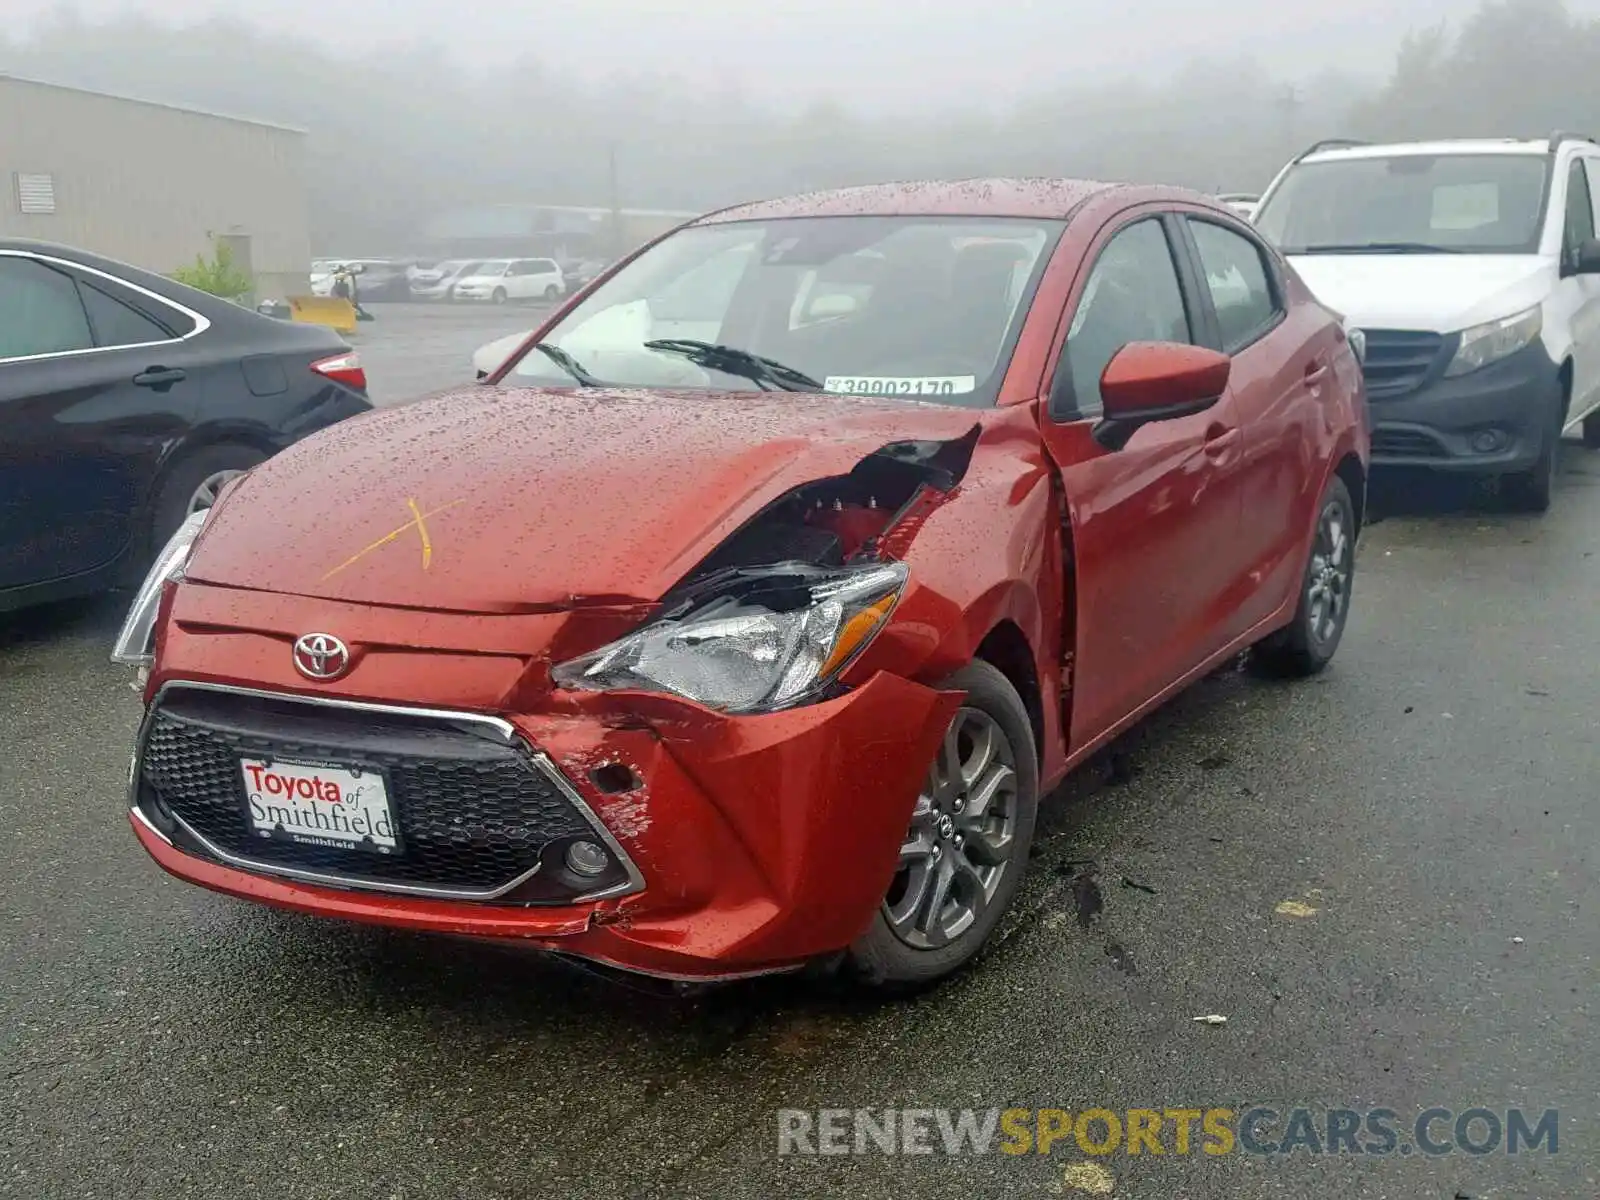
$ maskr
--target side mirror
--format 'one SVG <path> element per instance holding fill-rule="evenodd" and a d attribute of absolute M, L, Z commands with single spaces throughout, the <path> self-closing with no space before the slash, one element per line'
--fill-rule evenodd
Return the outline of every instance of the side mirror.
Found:
<path fill-rule="evenodd" d="M 1600 238 L 1591 238 L 1580 243 L 1572 257 L 1570 274 L 1579 275 L 1600 274 Z"/>
<path fill-rule="evenodd" d="M 1198 414 L 1212 407 L 1226 390 L 1232 361 L 1225 355 L 1203 347 L 1167 342 L 1132 342 L 1120 349 L 1107 365 L 1100 380 L 1103 416 L 1094 429 L 1095 440 L 1112 451 L 1121 449 L 1142 425 Z"/>

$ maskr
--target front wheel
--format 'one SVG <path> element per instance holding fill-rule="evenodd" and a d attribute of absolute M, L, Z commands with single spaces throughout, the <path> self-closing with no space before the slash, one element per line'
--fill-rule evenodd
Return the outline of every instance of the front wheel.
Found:
<path fill-rule="evenodd" d="M 502 288 L 496 288 L 492 295 L 492 302 L 498 305 L 502 305 L 506 303 L 508 298 L 507 292 Z"/>
<path fill-rule="evenodd" d="M 553 284 L 546 287 L 543 294 L 546 301 L 555 301 L 561 294 L 561 289 Z"/>
<path fill-rule="evenodd" d="M 943 686 L 967 693 L 945 734 L 916 805 L 890 888 L 866 932 L 851 947 L 846 958 L 853 974 L 865 985 L 888 990 L 908 990 L 932 984 L 965 966 L 979 953 L 1015 896 L 1028 861 L 1037 810 L 1038 768 L 1032 728 L 1025 705 L 1005 676 L 990 664 L 977 660 L 953 676 Z"/>
<path fill-rule="evenodd" d="M 1552 503 L 1558 467 L 1560 432 L 1558 427 L 1547 435 L 1535 465 L 1527 471 L 1502 477 L 1500 483 L 1501 494 L 1513 511 L 1538 514 L 1548 511 Z"/>
<path fill-rule="evenodd" d="M 1322 498 L 1296 613 L 1291 623 L 1256 645 L 1251 652 L 1252 665 L 1272 676 L 1310 676 L 1324 669 L 1337 649 L 1345 629 L 1352 592 L 1357 527 L 1350 493 L 1342 478 L 1333 477 Z"/>

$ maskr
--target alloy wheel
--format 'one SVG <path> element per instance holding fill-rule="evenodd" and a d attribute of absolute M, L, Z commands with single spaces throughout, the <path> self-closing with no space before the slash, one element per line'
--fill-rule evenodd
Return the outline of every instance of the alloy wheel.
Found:
<path fill-rule="evenodd" d="M 916 949 L 935 950 L 955 940 L 975 924 L 993 900 L 1015 852 L 1018 801 L 1015 751 L 997 721 L 977 708 L 961 707 L 947 730 L 914 811 L 894 879 L 883 905 L 888 926 L 902 942 Z"/>
<path fill-rule="evenodd" d="M 245 473 L 241 469 L 225 469 L 211 474 L 202 481 L 191 495 L 186 514 L 191 516 L 198 512 L 208 509 L 214 505 L 222 488 L 233 479 Z"/>
<path fill-rule="evenodd" d="M 1344 505 L 1336 500 L 1329 500 L 1324 506 L 1320 516 L 1311 560 L 1307 591 L 1307 617 L 1310 635 L 1320 644 L 1327 644 L 1338 632 L 1346 616 L 1352 572 L 1354 543 L 1349 536 L 1347 515 Z"/>

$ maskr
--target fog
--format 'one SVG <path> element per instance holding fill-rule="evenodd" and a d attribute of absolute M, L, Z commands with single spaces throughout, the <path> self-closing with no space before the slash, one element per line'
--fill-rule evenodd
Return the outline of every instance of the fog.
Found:
<path fill-rule="evenodd" d="M 675 14 L 647 0 L 480 0 L 452 5 L 416 0 L 273 0 L 238 18 L 238 0 L 83 0 L 68 8 L 37 0 L 4 0 L 9 40 L 0 39 L 0 71 L 292 124 L 311 131 L 313 231 L 318 251 L 398 253 L 428 219 L 459 205 L 511 202 L 698 209 L 774 193 L 902 177 L 1019 174 L 1162 180 L 1213 190 L 1258 190 L 1294 151 L 1320 136 L 1529 135 L 1600 127 L 1600 0 L 1496 0 L 1475 10 L 1444 0 L 1311 0 L 1300 6 L 1246 0 L 1201 8 L 1183 0 L 1125 0 L 1117 5 L 1008 0 L 985 6 L 951 0 L 798 0 L 761 4 L 690 0 Z"/>
<path fill-rule="evenodd" d="M 906 111 L 939 96 L 1012 101 L 1030 91 L 1128 74 L 1145 80 L 1178 68 L 1189 58 L 1246 54 L 1284 59 L 1298 75 L 1355 62 L 1379 71 L 1407 29 L 1447 18 L 1462 6 L 1449 0 L 1350 0 L 1298 6 L 1262 1 L 1198 7 L 1190 0 L 1133 0 L 1112 4 L 1048 0 L 1004 0 L 984 6 L 965 0 L 691 0 L 676 6 L 645 0 L 486 0 L 455 4 L 431 0 L 278 0 L 253 7 L 250 22 L 281 35 L 313 30 L 316 43 L 335 54 L 359 54 L 363 48 L 419 46 L 450 53 L 469 69 L 505 64 L 524 52 L 593 83 L 613 72 L 662 71 L 704 85 L 738 84 L 748 95 L 777 103 L 835 97 L 853 105 Z M 178 24 L 244 12 L 236 0 L 170 0 L 142 5 L 121 0 L 85 0 L 74 7 L 87 20 L 143 10 Z M 46 18 L 52 6 L 42 0 L 21 0 L 25 28 Z"/>

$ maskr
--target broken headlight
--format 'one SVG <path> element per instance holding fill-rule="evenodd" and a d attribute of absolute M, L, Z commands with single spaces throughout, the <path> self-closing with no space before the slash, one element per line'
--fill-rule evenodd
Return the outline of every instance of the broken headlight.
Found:
<path fill-rule="evenodd" d="M 552 675 L 557 686 L 596 691 L 625 690 L 666 691 L 720 712 L 747 713 L 787 708 L 817 697 L 866 647 L 892 614 L 908 575 L 904 563 L 885 563 L 838 571 L 809 570 L 785 578 L 776 574 L 751 586 L 748 575 L 739 578 L 749 586 L 717 592 L 596 651 L 555 667 Z"/>
<path fill-rule="evenodd" d="M 148 572 L 135 597 L 115 642 L 111 660 L 116 663 L 147 667 L 153 662 L 155 623 L 164 587 L 169 582 L 180 578 L 191 549 L 211 511 L 207 507 L 189 516 L 172 536 Z"/>

